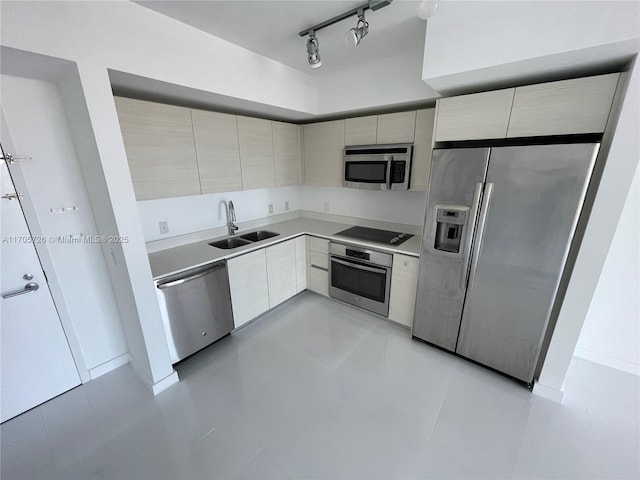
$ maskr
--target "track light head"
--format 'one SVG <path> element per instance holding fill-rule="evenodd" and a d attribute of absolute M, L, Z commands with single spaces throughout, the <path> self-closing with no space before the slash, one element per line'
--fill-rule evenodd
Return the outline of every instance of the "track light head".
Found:
<path fill-rule="evenodd" d="M 365 21 L 364 11 L 358 11 L 358 22 L 355 28 L 352 28 L 346 32 L 344 38 L 346 46 L 350 47 L 354 47 L 358 46 L 362 38 L 368 34 L 369 28 L 369 24 Z"/>
<path fill-rule="evenodd" d="M 310 67 L 314 69 L 318 68 L 322 65 L 321 58 L 319 52 L 319 42 L 316 37 L 314 31 L 310 31 L 306 46 L 307 48 L 308 60 Z"/>

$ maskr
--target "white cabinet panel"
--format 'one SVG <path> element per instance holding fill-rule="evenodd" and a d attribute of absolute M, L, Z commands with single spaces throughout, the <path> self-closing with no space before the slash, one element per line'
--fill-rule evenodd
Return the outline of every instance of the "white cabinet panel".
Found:
<path fill-rule="evenodd" d="M 267 188 L 275 186 L 272 126 L 270 121 L 251 117 L 237 116 L 243 189 Z"/>
<path fill-rule="evenodd" d="M 376 115 L 370 116 L 345 119 L 345 144 L 350 146 L 375 144 L 377 140 L 377 134 L 378 116 Z"/>
<path fill-rule="evenodd" d="M 613 98 L 618 83 L 619 73 L 606 75 L 574 79 L 520 87 L 516 88 L 507 136 L 514 137 L 590 133 L 599 133 L 604 131 L 608 118 Z"/>
<path fill-rule="evenodd" d="M 309 248 L 308 283 L 308 289 L 325 296 L 329 296 L 329 275 L 328 271 L 329 265 L 329 258 L 328 253 L 329 241 L 325 239 L 309 236 L 309 240 L 308 244 Z"/>
<path fill-rule="evenodd" d="M 298 185 L 300 181 L 301 159 L 300 155 L 301 127 L 297 125 L 272 121 L 273 135 L 274 165 L 275 175 L 275 186 L 281 186 Z"/>
<path fill-rule="evenodd" d="M 394 254 L 393 259 L 392 275 L 390 296 L 389 319 L 410 327 L 413 322 L 419 264 L 420 259 L 400 254 Z"/>
<path fill-rule="evenodd" d="M 443 141 L 502 138 L 506 136 L 515 88 L 440 99 L 437 102 L 437 110 L 435 142 Z"/>
<path fill-rule="evenodd" d="M 195 143 L 202 194 L 243 190 L 238 138 L 237 119 L 234 115 L 192 109 L 193 132 Z"/>
<path fill-rule="evenodd" d="M 403 112 L 378 115 L 377 136 L 377 144 L 400 143 L 410 143 L 414 141 L 414 136 L 416 120 L 416 111 L 410 111 L 408 112 Z"/>
<path fill-rule="evenodd" d="M 307 236 L 303 235 L 295 238 L 296 262 L 296 293 L 303 291 L 307 288 Z"/>
<path fill-rule="evenodd" d="M 297 283 L 296 276 L 297 271 L 296 264 L 296 244 L 295 239 L 283 242 L 266 248 L 266 256 L 268 283 L 269 308 L 273 308 L 296 294 Z"/>
<path fill-rule="evenodd" d="M 309 269 L 309 282 L 308 289 L 324 296 L 329 296 L 329 276 L 328 271 L 321 269 L 318 267 L 311 265 Z"/>
<path fill-rule="evenodd" d="M 435 112 L 434 108 L 417 110 L 412 170 L 410 190 L 415 190 L 426 191 L 428 184 L 433 142 L 433 136 Z"/>
<path fill-rule="evenodd" d="M 120 97 L 115 97 L 115 102 L 129 165 L 133 185 L 137 200 L 143 200 L 201 194 L 193 135 L 190 109 Z"/>
<path fill-rule="evenodd" d="M 236 328 L 251 320 L 269 309 L 269 300 L 268 281 L 265 248 L 234 258 L 227 261 L 234 318 L 234 324 Z"/>
<path fill-rule="evenodd" d="M 345 126 L 345 120 L 338 120 L 334 121 L 323 122 L 304 125 L 303 129 L 304 145 L 304 172 L 305 184 L 327 186 L 342 186 L 342 171 Z"/>

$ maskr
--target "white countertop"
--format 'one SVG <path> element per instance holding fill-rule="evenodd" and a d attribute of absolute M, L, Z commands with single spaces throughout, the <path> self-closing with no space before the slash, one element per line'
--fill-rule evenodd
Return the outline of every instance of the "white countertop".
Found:
<path fill-rule="evenodd" d="M 254 228 L 239 232 L 235 236 L 257 230 L 268 230 L 279 234 L 278 236 L 229 250 L 216 248 L 208 244 L 213 241 L 229 237 L 227 236 L 212 238 L 149 253 L 148 256 L 154 280 L 159 278 L 213 262 L 234 257 L 305 234 L 365 247 L 376 250 L 419 257 L 421 245 L 421 236 L 415 235 L 398 246 L 388 246 L 377 243 L 362 241 L 336 235 L 336 233 L 346 229 L 353 225 L 302 217 L 295 219 L 262 225 L 258 228 Z"/>

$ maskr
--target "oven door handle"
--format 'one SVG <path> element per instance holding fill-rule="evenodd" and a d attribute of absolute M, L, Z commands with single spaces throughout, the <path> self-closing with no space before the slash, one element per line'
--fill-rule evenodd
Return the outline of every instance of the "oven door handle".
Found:
<path fill-rule="evenodd" d="M 384 267 L 372 267 L 363 265 L 359 263 L 351 262 L 331 255 L 331 261 L 342 265 L 360 269 L 376 273 L 382 273 L 386 274 L 388 269 Z"/>

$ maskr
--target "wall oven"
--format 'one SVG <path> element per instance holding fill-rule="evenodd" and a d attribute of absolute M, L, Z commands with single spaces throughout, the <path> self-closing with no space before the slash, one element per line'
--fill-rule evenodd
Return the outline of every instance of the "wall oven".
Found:
<path fill-rule="evenodd" d="M 354 188 L 376 190 L 408 190 L 410 186 L 410 180 L 413 144 L 394 144 L 386 145 L 348 146 L 344 148 L 343 186 Z"/>
<path fill-rule="evenodd" d="M 389 309 L 389 297 L 393 256 L 389 254 L 353 246 L 331 242 L 329 246 L 330 260 L 329 277 L 329 293 L 331 297 L 387 317 Z"/>

